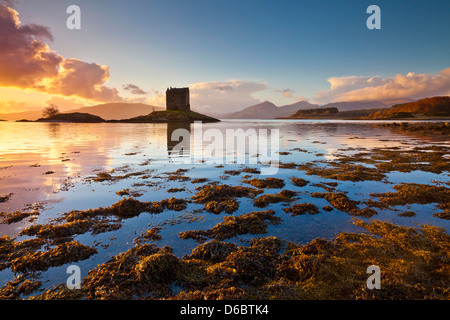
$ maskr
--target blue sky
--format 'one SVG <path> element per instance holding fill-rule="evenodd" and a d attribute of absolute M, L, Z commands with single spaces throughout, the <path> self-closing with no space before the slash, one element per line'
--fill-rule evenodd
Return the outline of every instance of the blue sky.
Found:
<path fill-rule="evenodd" d="M 169 86 L 185 86 L 198 83 L 225 83 L 232 79 L 259 84 L 249 91 L 254 101 L 269 100 L 279 105 L 293 103 L 300 97 L 324 103 L 333 100 L 333 95 L 325 94 L 321 100 L 317 96 L 318 92 L 330 90 L 329 78 L 364 77 L 378 77 L 391 80 L 398 74 L 405 76 L 409 73 L 435 75 L 450 66 L 450 1 L 348 0 L 285 1 L 251 0 L 229 1 L 203 0 L 178 1 L 172 0 L 137 1 L 99 0 L 17 0 L 15 8 L 23 25 L 32 23 L 49 27 L 54 39 L 49 44 L 50 48 L 65 58 L 73 58 L 108 66 L 110 75 L 107 85 L 118 89 L 123 97 L 131 96 L 122 90 L 123 85 L 133 83 L 149 93 L 146 98 L 151 99 L 156 92 L 162 92 Z M 66 7 L 72 3 L 81 7 L 82 30 L 67 30 L 66 25 Z M 375 4 L 381 8 L 381 30 L 367 30 L 367 6 Z"/>

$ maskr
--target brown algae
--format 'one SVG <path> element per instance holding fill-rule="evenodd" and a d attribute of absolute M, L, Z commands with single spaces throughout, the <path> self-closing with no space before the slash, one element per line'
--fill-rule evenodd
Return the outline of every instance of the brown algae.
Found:
<path fill-rule="evenodd" d="M 108 207 L 101 207 L 96 209 L 80 210 L 76 210 L 65 213 L 63 213 L 63 217 L 58 219 L 64 221 L 64 223 L 36 224 L 25 228 L 18 234 L 22 235 L 35 236 L 46 239 L 64 238 L 68 240 L 74 235 L 89 232 L 96 234 L 116 230 L 121 227 L 120 220 L 134 217 L 139 215 L 144 212 L 152 214 L 158 214 L 166 210 L 180 211 L 186 209 L 187 205 L 187 201 L 183 199 L 172 198 L 154 202 L 144 202 L 131 198 L 125 198 Z"/>
<path fill-rule="evenodd" d="M 296 186 L 299 187 L 303 187 L 307 185 L 310 182 L 306 180 L 301 178 L 297 178 L 293 177 L 295 178 L 291 178 L 292 183 Z"/>
<path fill-rule="evenodd" d="M 283 190 L 276 194 L 266 194 L 262 195 L 255 199 L 254 200 L 253 202 L 256 207 L 265 207 L 271 203 L 288 202 L 294 201 L 296 199 L 292 198 L 296 195 L 296 192 L 289 190 Z"/>
<path fill-rule="evenodd" d="M 12 197 L 13 193 L 7 193 L 9 194 L 1 195 L 0 196 L 0 203 L 2 203 L 6 202 Z"/>
<path fill-rule="evenodd" d="M 174 256 L 169 247 L 159 248 L 154 245 L 136 245 L 94 269 L 83 279 L 78 299 L 216 299 L 284 299 L 342 300 L 403 299 L 450 299 L 450 271 L 448 261 L 450 257 L 450 238 L 442 228 L 426 225 L 414 228 L 399 226 L 390 223 L 373 220 L 367 223 L 356 219 L 352 223 L 366 231 L 362 233 L 342 232 L 333 240 L 315 239 L 304 245 L 283 241 L 275 237 L 252 239 L 249 246 L 241 246 L 216 240 L 211 240 L 196 247 L 190 255 L 180 258 Z M 368 276 L 366 272 L 369 265 L 377 265 L 382 271 L 382 290 L 369 290 L 366 283 Z M 50 297 L 70 298 L 72 294 L 60 286 L 34 297 L 42 299 Z M 174 284 L 182 290 L 178 294 L 171 291 Z"/>
<path fill-rule="evenodd" d="M 307 203 L 297 203 L 287 208 L 283 208 L 283 209 L 286 213 L 290 213 L 293 216 L 302 215 L 307 213 L 311 215 L 317 214 L 320 212 L 319 211 L 318 207 L 313 204 Z"/>
<path fill-rule="evenodd" d="M 232 186 L 223 184 L 221 185 L 205 185 L 195 189 L 199 191 L 193 196 L 190 198 L 196 203 L 203 204 L 205 209 L 209 212 L 218 214 L 224 211 L 228 213 L 235 212 L 239 207 L 239 205 L 235 198 L 247 197 L 252 199 L 256 195 L 262 193 L 262 191 L 254 188 L 237 186 Z"/>
<path fill-rule="evenodd" d="M 439 212 L 434 214 L 436 217 L 448 220 L 450 215 L 450 189 L 444 186 L 437 186 L 424 184 L 408 183 L 403 183 L 403 184 L 392 186 L 397 192 L 376 193 L 372 193 L 371 196 L 380 198 L 378 202 L 368 202 L 368 205 L 373 206 L 387 207 L 392 206 L 401 206 L 411 204 L 429 204 L 433 203 L 437 204 L 437 207 L 444 210 L 443 212 Z"/>
<path fill-rule="evenodd" d="M 252 185 L 252 186 L 260 189 L 271 188 L 275 188 L 280 189 L 284 187 L 285 185 L 283 179 L 282 179 L 270 177 L 264 179 L 260 179 L 256 178 L 248 180 L 244 179 L 243 182 L 244 183 Z"/>
<path fill-rule="evenodd" d="M 361 209 L 358 207 L 359 201 L 355 201 L 350 199 L 344 192 L 328 192 L 324 193 L 311 193 L 311 196 L 318 198 L 325 198 L 329 202 L 331 206 L 338 210 L 346 213 L 351 215 L 365 217 L 371 217 L 377 213 L 377 211 L 373 209 L 368 207 Z M 327 211 L 331 211 L 328 208 Z"/>
<path fill-rule="evenodd" d="M 267 227 L 269 223 L 276 225 L 282 220 L 280 218 L 275 216 L 275 212 L 271 209 L 266 211 L 257 211 L 240 215 L 241 216 L 228 216 L 224 217 L 223 222 L 217 224 L 212 229 L 206 230 L 185 231 L 179 234 L 179 237 L 183 239 L 187 239 L 191 238 L 198 241 L 202 242 L 209 238 L 219 240 L 229 239 L 243 234 L 262 234 L 267 232 Z"/>

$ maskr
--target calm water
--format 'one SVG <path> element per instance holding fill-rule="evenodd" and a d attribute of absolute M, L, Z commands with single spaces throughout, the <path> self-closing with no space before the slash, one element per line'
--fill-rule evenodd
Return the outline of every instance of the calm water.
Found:
<path fill-rule="evenodd" d="M 0 211 L 22 210 L 31 207 L 37 207 L 41 214 L 33 221 L 25 220 L 19 223 L 8 225 L 0 225 L 0 237 L 6 235 L 17 237 L 20 230 L 32 223 L 47 223 L 63 212 L 108 206 L 123 198 L 115 192 L 128 188 L 143 194 L 136 199 L 143 201 L 157 201 L 172 197 L 189 199 L 196 192 L 195 187 L 203 184 L 164 180 L 164 173 L 173 172 L 181 168 L 190 170 L 185 174 L 192 179 L 205 177 L 212 181 L 233 185 L 242 185 L 243 174 L 236 176 L 224 176 L 224 170 L 240 169 L 245 166 L 261 169 L 264 165 L 256 162 L 259 150 L 251 148 L 232 151 L 226 150 L 212 157 L 202 157 L 210 143 L 194 133 L 193 127 L 162 124 L 76 124 L 0 122 L 0 195 L 13 193 L 11 200 L 0 204 Z M 378 122 L 326 121 L 281 121 L 245 120 L 202 125 L 203 132 L 226 133 L 227 129 L 254 129 L 258 134 L 260 129 L 268 129 L 267 141 L 271 141 L 270 131 L 279 129 L 279 151 L 291 152 L 286 155 L 275 155 L 283 162 L 303 163 L 318 160 L 332 160 L 337 152 L 344 153 L 358 152 L 344 149 L 355 148 L 398 147 L 407 149 L 411 147 L 437 144 L 448 145 L 445 141 L 436 141 L 400 133 L 393 134 L 389 129 L 377 126 Z M 168 211 L 157 215 L 143 213 L 137 217 L 125 220 L 121 229 L 93 236 L 89 234 L 80 235 L 73 238 L 84 244 L 96 246 L 98 253 L 89 259 L 77 263 L 81 268 L 83 277 L 91 269 L 110 257 L 131 247 L 135 238 L 153 226 L 162 226 L 161 235 L 163 240 L 156 242 L 158 246 L 170 245 L 178 256 L 188 254 L 199 244 L 192 240 L 180 240 L 178 232 L 189 230 L 208 229 L 224 219 L 225 213 L 218 215 L 194 211 L 204 206 L 191 203 L 183 212 Z M 273 204 L 265 209 L 255 208 L 249 199 L 242 197 L 238 214 L 259 210 L 274 209 L 283 222 L 276 226 L 269 226 L 267 235 L 274 235 L 286 240 L 304 243 L 316 237 L 331 238 L 345 230 L 359 230 L 350 223 L 351 216 L 335 210 L 314 215 L 291 216 L 282 211 L 283 204 Z M 395 171 L 388 176 L 388 182 L 339 182 L 338 190 L 347 191 L 350 198 L 354 200 L 370 199 L 369 193 L 392 191 L 392 185 L 404 182 L 428 183 L 434 180 L 445 182 L 450 181 L 448 172 L 440 175 L 424 172 L 400 173 Z M 310 186 L 315 183 L 334 181 L 315 176 L 308 176 L 296 169 L 279 169 L 274 176 L 285 180 L 285 189 L 300 191 L 298 202 L 312 202 L 320 208 L 328 203 L 323 199 L 312 198 L 308 192 L 324 192 L 323 188 Z M 398 217 L 398 212 L 383 210 L 373 218 L 410 226 L 426 223 L 441 226 L 449 230 L 449 222 L 432 216 L 437 210 L 433 205 L 411 205 L 407 209 L 417 212 L 416 217 Z M 141 176 L 134 176 L 114 182 L 109 181 L 99 182 L 92 181 L 98 172 L 116 169 L 115 174 L 146 171 L 146 185 L 142 185 Z M 46 286 L 66 280 L 66 266 L 50 269 L 41 276 Z M 189 141 L 184 141 L 182 153 L 175 150 L 179 142 L 169 139 L 177 128 L 193 133 Z M 310 181 L 309 187 L 297 188 L 291 182 L 290 177 L 300 177 Z M 11 279 L 12 275 L 8 269 L 0 272 L 0 285 Z M 255 235 L 244 235 L 230 240 L 242 244 Z M 186 189 L 181 192 L 169 193 L 165 190 L 175 187 Z M 237 163 L 225 163 L 227 156 L 233 158 Z M 264 193 L 278 193 L 279 189 L 267 189 Z M 297 152 L 293 148 L 300 148 L 308 152 Z M 223 168 L 215 167 L 224 162 Z M 263 179 L 267 176 L 252 175 Z M 26 239 L 21 235 L 17 240 Z M 200 218 L 193 222 L 192 217 Z M 218 163 L 208 163 L 213 160 Z"/>

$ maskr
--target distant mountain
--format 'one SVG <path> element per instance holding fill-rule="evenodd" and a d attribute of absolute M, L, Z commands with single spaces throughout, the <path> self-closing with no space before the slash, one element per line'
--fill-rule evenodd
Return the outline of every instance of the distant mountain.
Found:
<path fill-rule="evenodd" d="M 310 109 L 320 107 L 317 105 L 311 104 L 305 101 L 301 101 L 293 104 L 279 107 L 272 103 L 267 101 L 251 106 L 244 109 L 238 112 L 226 115 L 226 117 L 221 118 L 236 119 L 274 119 L 280 117 L 287 117 L 291 115 L 299 110 L 304 109 Z"/>
<path fill-rule="evenodd" d="M 84 107 L 74 110 L 67 111 L 67 113 L 87 113 L 98 116 L 106 120 L 116 120 L 127 119 L 150 114 L 151 112 L 156 111 L 161 111 L 166 109 L 158 107 L 139 103 L 108 103 L 106 104 L 102 104 L 89 107 Z"/>
<path fill-rule="evenodd" d="M 36 120 L 42 116 L 42 111 L 24 111 L 26 112 L 10 113 L 6 113 L 0 114 L 0 119 L 11 121 L 18 120 L 26 119 L 29 120 Z"/>

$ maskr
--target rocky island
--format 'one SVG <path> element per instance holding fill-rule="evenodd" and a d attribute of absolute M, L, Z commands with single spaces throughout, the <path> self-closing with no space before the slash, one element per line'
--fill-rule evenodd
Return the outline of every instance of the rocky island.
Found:
<path fill-rule="evenodd" d="M 86 113 L 57 113 L 57 114 L 44 118 L 40 118 L 35 122 L 63 122 L 84 123 L 98 123 L 105 122 L 105 120 L 98 116 L 93 115 Z"/>

